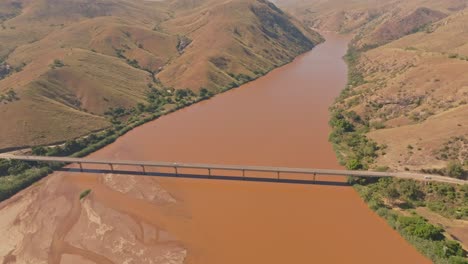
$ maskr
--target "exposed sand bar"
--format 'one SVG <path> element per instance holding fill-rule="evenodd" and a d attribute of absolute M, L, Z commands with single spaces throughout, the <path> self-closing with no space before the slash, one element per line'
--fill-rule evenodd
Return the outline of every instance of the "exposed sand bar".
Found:
<path fill-rule="evenodd" d="M 67 216 L 54 218 L 59 228 L 53 240 L 55 247 L 49 254 L 55 260 L 96 260 L 100 258 L 120 263 L 126 259 L 113 257 L 105 242 L 124 251 L 120 253 L 141 263 L 149 263 L 135 252 L 142 252 L 143 256 L 154 259 L 154 251 L 167 256 L 166 263 L 216 264 L 263 263 L 430 263 L 366 206 L 351 187 L 328 185 L 310 185 L 166 178 L 116 175 L 81 174 L 59 172 L 43 181 L 49 185 L 55 179 L 54 189 L 36 201 L 35 208 L 50 206 L 54 196 L 65 195 L 71 202 L 68 214 L 73 220 L 71 224 L 63 224 L 60 219 L 66 220 Z M 266 76 L 246 85 L 139 127 L 120 138 L 115 143 L 89 156 L 96 158 L 219 164 L 240 164 L 260 166 L 277 166 L 340 169 L 328 139 L 328 108 L 346 83 L 346 66 L 341 57 L 345 54 L 349 38 L 326 33 L 327 41 L 289 64 L 273 71 Z M 76 208 L 75 202 L 81 190 L 86 188 L 93 190 L 88 200 Z M 87 237 L 90 230 L 100 234 L 97 239 L 91 240 Z M 121 238 L 125 239 L 128 250 L 117 243 Z M 48 214 L 53 215 L 55 211 L 50 209 Z"/>

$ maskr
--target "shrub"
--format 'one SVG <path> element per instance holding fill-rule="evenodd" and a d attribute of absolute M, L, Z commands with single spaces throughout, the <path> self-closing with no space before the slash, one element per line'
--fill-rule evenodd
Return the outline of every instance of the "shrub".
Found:
<path fill-rule="evenodd" d="M 139 68 L 141 68 L 138 61 L 135 59 L 131 60 L 127 60 L 127 63 L 131 66 L 135 68 L 141 69 Z"/>
<path fill-rule="evenodd" d="M 374 169 L 378 172 L 387 172 L 390 168 L 387 166 L 379 166 Z"/>
<path fill-rule="evenodd" d="M 349 121 L 348 122 L 344 116 L 342 111 L 336 111 L 332 113 L 332 116 L 330 120 L 330 124 L 334 129 L 337 133 L 341 134 L 346 132 L 350 132 L 354 131 L 354 126 Z"/>
<path fill-rule="evenodd" d="M 54 63 L 49 66 L 53 69 L 58 68 L 65 66 L 65 64 L 63 63 L 64 62 L 58 59 L 56 59 L 52 62 Z"/>
<path fill-rule="evenodd" d="M 11 160 L 9 163 L 8 174 L 10 175 L 14 175 L 19 174 L 31 168 L 31 167 L 27 162 L 15 160 Z"/>
<path fill-rule="evenodd" d="M 462 247 L 458 242 L 449 240 L 447 241 L 445 241 L 443 248 L 443 256 L 447 257 L 456 256 L 462 257 L 464 255 L 464 251 Z M 468 263 L 468 260 L 465 259 L 465 263 Z"/>
<path fill-rule="evenodd" d="M 34 146 L 36 147 L 32 147 L 32 154 L 34 155 L 41 156 L 45 156 L 47 153 L 47 149 L 45 147 L 39 146 Z"/>
<path fill-rule="evenodd" d="M 81 192 L 79 198 L 80 196 L 80 200 L 81 200 L 87 196 L 91 193 L 91 189 L 86 189 L 88 190 L 83 190 L 85 191 Z"/>
<path fill-rule="evenodd" d="M 363 169 L 363 166 L 360 160 L 356 158 L 352 158 L 348 160 L 346 164 L 347 169 L 352 170 L 358 170 Z"/>
<path fill-rule="evenodd" d="M 420 200 L 424 198 L 424 194 L 421 189 L 419 184 L 413 180 L 403 180 L 399 181 L 399 188 L 402 195 L 409 201 L 415 201 Z"/>
<path fill-rule="evenodd" d="M 213 93 L 209 91 L 209 90 L 205 88 L 201 88 L 199 94 L 200 97 L 203 98 L 208 98 L 214 95 L 213 94 Z"/>
<path fill-rule="evenodd" d="M 389 186 L 385 191 L 385 193 L 386 197 L 392 201 L 396 199 L 400 198 L 400 194 L 398 190 L 395 186 Z"/>
<path fill-rule="evenodd" d="M 449 259 L 449 263 L 452 264 L 468 264 L 468 262 L 467 258 L 460 256 L 451 256 Z"/>
<path fill-rule="evenodd" d="M 446 171 L 448 176 L 460 179 L 466 179 L 466 172 L 465 172 L 462 164 L 456 161 L 450 161 L 447 166 Z"/>
<path fill-rule="evenodd" d="M 41 168 L 33 168 L 26 171 L 20 174 L 13 176 L 4 178 L 0 178 L 0 201 L 2 201 L 9 198 L 15 194 L 19 191 L 29 186 L 38 180 L 49 174 L 52 170 L 48 167 L 43 167 Z"/>
<path fill-rule="evenodd" d="M 0 159 L 0 176 L 4 176 L 8 175 L 8 171 L 10 166 L 10 162 L 9 161 L 4 159 Z"/>
<path fill-rule="evenodd" d="M 375 122 L 371 124 L 371 128 L 372 127 L 377 130 L 382 129 L 384 129 L 386 127 L 384 123 L 382 122 Z"/>
<path fill-rule="evenodd" d="M 408 234 L 414 236 L 430 240 L 443 240 L 444 238 L 443 233 L 443 229 L 440 228 L 428 223 L 422 218 L 418 216 L 414 217 L 403 216 L 399 216 L 398 221 L 401 229 Z"/>

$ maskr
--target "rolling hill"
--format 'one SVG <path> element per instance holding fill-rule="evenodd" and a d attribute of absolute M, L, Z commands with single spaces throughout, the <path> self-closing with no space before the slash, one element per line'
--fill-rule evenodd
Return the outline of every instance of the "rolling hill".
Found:
<path fill-rule="evenodd" d="M 412 34 L 362 54 L 358 66 L 365 77 L 366 83 L 355 88 L 356 95 L 347 99 L 357 105 L 348 108 L 362 114 L 372 123 L 377 123 L 385 126 L 370 132 L 368 136 L 378 142 L 387 145 L 386 155 L 379 158 L 377 162 L 400 170 L 407 169 L 415 170 L 424 169 L 444 168 L 449 160 L 456 160 L 464 164 L 468 159 L 468 104 L 468 79 L 466 73 L 468 69 L 468 31 L 466 27 L 468 23 L 468 12 L 464 11 L 430 25 L 425 31 Z"/>
<path fill-rule="evenodd" d="M 336 147 L 343 161 L 357 160 L 367 166 L 380 169 L 387 168 L 400 171 L 407 170 L 445 173 L 444 169 L 450 161 L 468 165 L 468 106 L 468 79 L 466 73 L 468 69 L 468 13 L 466 9 L 468 1 L 464 0 L 432 1 L 342 1 L 338 0 L 318 1 L 293 1 L 283 0 L 276 3 L 306 22 L 305 23 L 321 30 L 328 30 L 354 34 L 347 57 L 350 67 L 349 85 L 337 101 L 333 108 L 352 125 L 354 131 Z M 364 135 L 377 145 L 372 145 L 353 133 Z"/>
<path fill-rule="evenodd" d="M 361 0 L 353 0 L 349 1 L 339 0 L 333 0 L 311 1 L 303 0 L 299 1 L 291 0 L 276 0 L 277 4 L 313 28 L 344 33 L 354 33 L 355 37 L 353 41 L 353 46 L 358 48 L 365 49 L 371 48 L 382 45 L 404 36 L 422 29 L 431 23 L 441 20 L 447 16 L 458 12 L 466 8 L 468 5 L 468 0 L 448 0 L 444 1 L 430 0 L 424 0 L 404 1 L 392 0 L 388 1 L 374 0 L 367 1 Z"/>
<path fill-rule="evenodd" d="M 320 35 L 302 26 L 299 22 L 265 0 L 199 1 L 187 1 L 181 0 L 158 2 L 133 0 L 73 0 L 59 1 L 51 0 L 29 1 L 3 1 L 0 16 L 0 97 L 0 117 L 3 121 L 0 131 L 0 149 L 49 144 L 75 138 L 110 126 L 110 122 L 103 114 L 110 109 L 118 107 L 131 108 L 138 103 L 145 103 L 148 87 L 153 86 L 179 89 L 188 88 L 196 92 L 203 87 L 216 93 L 262 75 L 274 68 L 290 61 L 298 55 L 310 49 L 323 39 Z"/>

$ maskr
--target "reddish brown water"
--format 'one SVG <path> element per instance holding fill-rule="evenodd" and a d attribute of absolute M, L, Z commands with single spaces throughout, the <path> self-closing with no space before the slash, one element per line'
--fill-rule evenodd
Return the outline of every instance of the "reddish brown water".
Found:
<path fill-rule="evenodd" d="M 68 180 L 81 187 L 93 188 L 94 199 L 106 205 L 141 221 L 161 226 L 176 236 L 188 250 L 187 262 L 204 264 L 253 263 L 422 263 L 428 262 L 382 220 L 369 210 L 351 187 L 328 185 L 308 185 L 190 179 L 154 178 L 177 199 L 179 203 L 170 206 L 156 205 L 140 199 L 136 199 L 108 189 L 97 179 L 103 175 L 74 175 Z M 326 42 L 288 64 L 253 82 L 204 102 L 164 117 L 133 130 L 113 144 L 91 156 L 102 158 L 188 162 L 321 168 L 340 168 L 328 140 L 328 108 L 346 83 L 346 66 L 342 59 L 347 47 L 348 38 L 329 34 Z"/>

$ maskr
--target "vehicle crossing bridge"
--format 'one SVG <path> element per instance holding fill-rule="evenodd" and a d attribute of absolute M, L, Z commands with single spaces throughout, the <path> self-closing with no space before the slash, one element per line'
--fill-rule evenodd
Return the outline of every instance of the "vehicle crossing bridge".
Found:
<path fill-rule="evenodd" d="M 181 169 L 193 169 L 206 170 L 208 176 L 212 176 L 212 171 L 236 171 L 246 179 L 246 172 L 261 172 L 270 173 L 275 176 L 270 179 L 284 179 L 281 174 L 300 174 L 311 175 L 314 182 L 317 175 L 339 176 L 370 177 L 391 177 L 407 179 L 412 179 L 422 181 L 432 181 L 463 185 L 468 183 L 468 181 L 443 176 L 404 172 L 386 172 L 364 171 L 337 170 L 327 169 L 296 168 L 280 167 L 254 166 L 230 165 L 199 164 L 195 163 L 183 163 L 165 162 L 143 161 L 113 160 L 103 160 L 91 158 L 50 157 L 40 156 L 24 156 L 5 154 L 0 154 L 0 159 L 5 159 L 42 162 L 55 162 L 64 163 L 77 164 L 82 172 L 84 164 L 96 164 L 109 166 L 110 170 L 114 171 L 115 166 L 133 166 L 141 168 L 141 174 L 147 174 L 147 168 L 155 167 L 156 168 L 169 168 L 173 169 L 175 175 L 179 175 Z"/>

